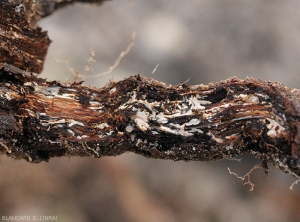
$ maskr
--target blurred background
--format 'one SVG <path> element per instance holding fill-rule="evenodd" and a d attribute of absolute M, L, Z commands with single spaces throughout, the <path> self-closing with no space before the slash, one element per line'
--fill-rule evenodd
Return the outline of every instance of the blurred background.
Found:
<path fill-rule="evenodd" d="M 113 64 L 121 52 L 128 46 L 133 30 L 137 33 L 135 45 L 112 73 L 97 78 L 87 79 L 85 84 L 100 87 L 104 85 L 111 79 L 117 81 L 136 74 L 157 79 L 168 84 L 178 84 L 189 79 L 188 85 L 221 81 L 233 76 L 243 79 L 248 76 L 266 80 L 278 81 L 290 87 L 300 88 L 300 1 L 296 0 L 187 0 L 183 1 L 157 0 L 116 0 L 106 2 L 101 6 L 78 4 L 61 9 L 39 23 L 53 41 L 49 49 L 42 77 L 59 81 L 73 80 L 74 77 L 65 64 L 56 60 L 67 60 L 70 67 L 83 74 L 91 48 L 95 51 L 95 73 L 104 72 Z M 252 221 L 269 222 L 300 221 L 300 184 L 295 186 L 293 190 L 288 189 L 295 179 L 272 166 L 269 178 L 265 178 L 263 170 L 257 169 L 251 175 L 251 181 L 255 184 L 254 191 L 241 180 L 230 174 L 227 168 L 241 176 L 247 173 L 259 161 L 251 156 L 241 156 L 242 161 L 228 160 L 208 163 L 202 162 L 177 162 L 162 160 L 153 160 L 129 153 L 116 157 L 107 157 L 99 159 L 70 157 L 58 158 L 37 165 L 0 156 L 0 216 L 37 216 L 44 215 L 57 216 L 58 221 L 64 221 L 169 222 L 205 222 Z M 159 64 L 156 72 L 151 76 L 152 71 Z"/>

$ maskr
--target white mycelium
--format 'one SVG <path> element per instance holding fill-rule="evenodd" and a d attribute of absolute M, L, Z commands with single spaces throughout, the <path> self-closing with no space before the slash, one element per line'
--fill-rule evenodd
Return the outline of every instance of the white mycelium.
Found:
<path fill-rule="evenodd" d="M 141 111 L 137 111 L 137 113 L 133 116 L 132 117 L 135 122 L 139 128 L 143 131 L 148 130 L 150 128 L 148 123 L 148 119 L 149 113 Z"/>
<path fill-rule="evenodd" d="M 268 136 L 272 137 L 276 137 L 277 135 L 282 133 L 285 129 L 285 128 L 278 124 L 279 123 L 271 119 L 267 118 L 267 119 L 270 123 L 267 126 L 267 127 L 269 130 L 267 133 Z"/>

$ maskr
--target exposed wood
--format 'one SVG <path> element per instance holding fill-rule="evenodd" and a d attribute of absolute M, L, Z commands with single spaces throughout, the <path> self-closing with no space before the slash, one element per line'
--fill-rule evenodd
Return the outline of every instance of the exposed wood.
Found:
<path fill-rule="evenodd" d="M 46 54 L 51 41 L 48 37 L 47 32 L 42 31 L 40 27 L 35 27 L 40 18 L 47 16 L 54 12 L 55 10 L 75 2 L 85 2 L 101 4 L 104 0 L 77 0 L 73 1 L 65 0 L 14 0 L 10 1 L 4 0 L 0 0 L 0 64 L 7 63 L 15 66 L 26 71 L 38 73 L 42 71 Z"/>
<path fill-rule="evenodd" d="M 30 23 L 30 19 L 33 12 L 24 4 L 16 1 L 12 1 L 0 0 L 0 65 L 4 63 L 11 64 L 26 71 L 32 71 L 30 72 L 40 73 L 42 70 L 44 61 L 50 42 L 46 32 L 42 32 L 41 27 L 34 28 Z"/>
<path fill-rule="evenodd" d="M 58 82 L 49 82 L 11 66 L 6 65 L 2 68 L 0 80 L 0 125 L 1 151 L 14 158 L 22 158 L 35 163 L 57 156 L 90 156 L 97 157 L 117 155 L 130 151 L 152 158 L 179 160 L 192 160 L 209 161 L 235 157 L 239 155 L 252 153 L 264 161 L 279 167 L 284 171 L 298 177 L 299 173 L 299 120 L 300 94 L 298 90 L 292 90 L 280 84 L 252 79 L 241 80 L 234 78 L 216 84 L 192 86 L 181 85 L 169 86 L 151 79 L 134 76 L 119 82 L 112 82 L 103 88 L 99 89 L 83 86 L 79 84 L 65 84 Z"/>

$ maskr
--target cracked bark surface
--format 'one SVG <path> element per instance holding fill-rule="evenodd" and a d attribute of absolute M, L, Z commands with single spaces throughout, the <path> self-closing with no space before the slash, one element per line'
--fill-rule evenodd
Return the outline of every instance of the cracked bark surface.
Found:
<path fill-rule="evenodd" d="M 16 159 L 23 159 L 36 163 L 49 160 L 49 158 L 63 156 L 89 156 L 98 157 L 119 155 L 128 151 L 137 153 L 149 158 L 180 160 L 209 161 L 232 158 L 242 154 L 253 154 L 261 160 L 265 168 L 270 163 L 299 179 L 300 173 L 299 146 L 300 90 L 290 89 L 279 83 L 251 79 L 241 80 L 234 78 L 214 84 L 190 86 L 183 84 L 172 86 L 136 75 L 118 82 L 111 82 L 100 89 L 84 86 L 80 83 L 63 83 L 41 79 L 35 73 L 41 70 L 45 55 L 50 42 L 45 32 L 31 26 L 32 13 L 28 19 L 28 10 L 16 12 L 16 5 L 7 1 L 1 1 L 1 20 L 9 23 L 2 22 L 0 28 L 0 69 L 0 152 Z M 35 42 L 30 40 L 37 33 Z M 21 47 L 29 43 L 29 47 Z M 4 17 L 4 13 L 10 16 Z"/>

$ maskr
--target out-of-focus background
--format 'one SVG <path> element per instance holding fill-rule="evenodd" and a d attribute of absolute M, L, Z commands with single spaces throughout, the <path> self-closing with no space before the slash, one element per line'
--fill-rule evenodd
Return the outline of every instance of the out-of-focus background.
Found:
<path fill-rule="evenodd" d="M 248 76 L 267 80 L 278 81 L 290 87 L 300 88 L 300 1 L 296 0 L 187 0 L 183 1 L 157 0 L 115 0 L 106 2 L 101 6 L 78 4 L 62 9 L 40 22 L 40 26 L 47 30 L 52 41 L 42 76 L 51 80 L 56 79 L 63 81 L 75 78 L 68 70 L 65 63 L 59 63 L 56 59 L 68 61 L 69 66 L 83 74 L 91 47 L 95 52 L 95 73 L 104 72 L 112 65 L 118 56 L 128 46 L 133 30 L 137 33 L 135 44 L 131 51 L 111 74 L 87 80 L 85 84 L 101 87 L 111 79 L 115 81 L 137 74 L 163 81 L 169 84 L 177 84 L 189 80 L 188 85 L 215 82 L 234 76 L 241 78 Z M 241 176 L 247 173 L 259 161 L 250 156 L 242 156 L 242 161 L 230 160 L 209 163 L 197 162 L 175 162 L 163 160 L 152 160 L 133 154 L 124 154 L 118 157 L 107 157 L 99 159 L 87 158 L 57 158 L 37 165 L 15 160 L 2 156 L 0 160 L 0 220 L 5 216 L 57 216 L 58 221 L 172 222 L 182 221 L 193 222 L 223 222 L 234 221 L 287 222 L 300 221 L 300 185 L 296 185 L 293 190 L 288 189 L 295 179 L 273 167 L 267 179 L 261 169 L 255 170 L 251 175 L 251 180 L 255 185 L 254 191 L 250 192 L 250 187 L 228 172 L 227 168 Z M 155 73 L 150 75 L 158 63 L 159 65 Z"/>

